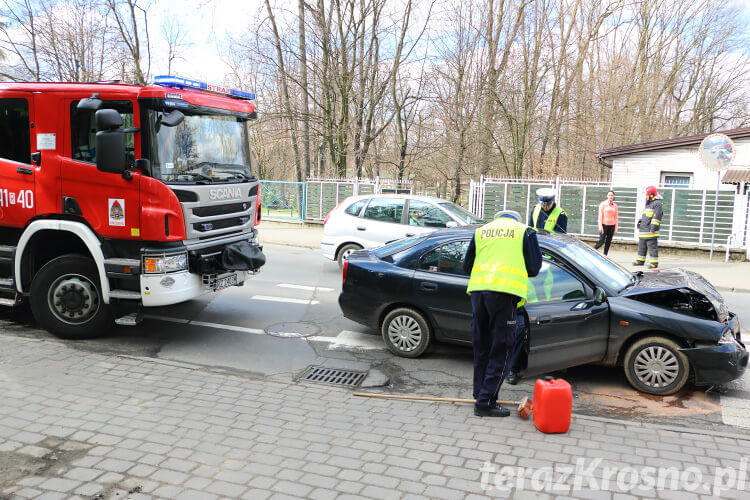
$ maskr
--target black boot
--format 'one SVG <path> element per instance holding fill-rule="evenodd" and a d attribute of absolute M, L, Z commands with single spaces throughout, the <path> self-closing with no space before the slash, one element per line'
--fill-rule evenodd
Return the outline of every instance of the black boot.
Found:
<path fill-rule="evenodd" d="M 506 379 L 509 384 L 513 385 L 517 385 L 520 379 L 520 376 L 517 370 L 511 370 Z"/>
<path fill-rule="evenodd" d="M 487 408 L 477 408 L 475 405 L 474 414 L 475 416 L 484 417 L 506 417 L 510 415 L 510 410 L 502 407 L 498 406 Z"/>
<path fill-rule="evenodd" d="M 645 261 L 635 260 L 632 265 L 637 266 L 641 266 L 645 265 Z"/>

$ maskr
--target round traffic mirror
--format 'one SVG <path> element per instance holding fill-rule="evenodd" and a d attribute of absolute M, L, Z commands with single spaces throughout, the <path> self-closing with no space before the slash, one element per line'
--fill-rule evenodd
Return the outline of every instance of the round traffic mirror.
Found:
<path fill-rule="evenodd" d="M 735 157 L 735 149 L 733 141 L 725 135 L 719 133 L 708 135 L 702 142 L 699 149 L 699 154 L 702 162 L 705 167 L 713 171 L 719 171 L 727 169 L 732 163 Z"/>

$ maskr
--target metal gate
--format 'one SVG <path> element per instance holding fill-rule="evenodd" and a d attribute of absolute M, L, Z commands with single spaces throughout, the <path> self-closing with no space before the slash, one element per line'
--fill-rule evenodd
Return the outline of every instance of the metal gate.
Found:
<path fill-rule="evenodd" d="M 261 204 L 262 219 L 288 221 L 300 221 L 304 220 L 304 212 L 306 192 L 305 182 L 272 181 L 265 181 L 260 181 L 262 206 Z"/>

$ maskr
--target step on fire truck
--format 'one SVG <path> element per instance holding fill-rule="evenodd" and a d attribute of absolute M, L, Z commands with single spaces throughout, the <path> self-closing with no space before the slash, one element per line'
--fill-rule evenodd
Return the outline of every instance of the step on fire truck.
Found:
<path fill-rule="evenodd" d="M 252 173 L 249 124 L 256 116 L 253 94 L 172 76 L 160 76 L 150 85 L 55 83 L 0 83 L 0 305 L 12 306 L 27 300 L 38 323 L 60 337 L 80 338 L 103 334 L 113 323 L 131 325 L 139 323 L 143 307 L 168 305 L 186 301 L 208 292 L 241 285 L 266 262 L 258 243 L 256 226 L 260 219 L 259 183 Z"/>

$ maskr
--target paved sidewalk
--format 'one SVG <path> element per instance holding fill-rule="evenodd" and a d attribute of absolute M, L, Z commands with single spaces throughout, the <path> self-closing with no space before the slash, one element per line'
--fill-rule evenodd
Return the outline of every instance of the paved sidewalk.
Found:
<path fill-rule="evenodd" d="M 0 497 L 5 498 L 189 498 L 328 498 L 360 496 L 380 499 L 418 497 L 454 499 L 482 495 L 546 498 L 550 492 L 588 498 L 613 498 L 618 491 L 649 497 L 691 498 L 716 492 L 735 498 L 748 498 L 747 458 L 750 442 L 730 435 L 661 429 L 657 427 L 574 416 L 573 426 L 566 435 L 544 435 L 516 416 L 503 419 L 481 419 L 470 415 L 470 407 L 448 404 L 353 398 L 348 391 L 332 387 L 272 382 L 185 365 L 93 353 L 75 349 L 74 343 L 26 338 L 12 327 L 0 328 Z M 509 484 L 517 488 L 513 492 L 496 489 Z"/>
<path fill-rule="evenodd" d="M 660 257 L 660 268 L 665 269 L 679 267 L 687 268 L 701 274 L 713 284 L 720 291 L 729 292 L 750 293 L 750 262 L 742 262 L 732 261 L 724 263 L 724 251 L 715 251 L 713 260 L 700 256 L 664 255 Z M 264 221 L 259 227 L 259 238 L 262 243 L 295 246 L 319 250 L 323 231 L 322 225 L 288 223 Z M 630 265 L 636 256 L 633 252 L 611 250 L 608 254 L 610 258 L 627 268 L 633 270 L 645 268 Z"/>

